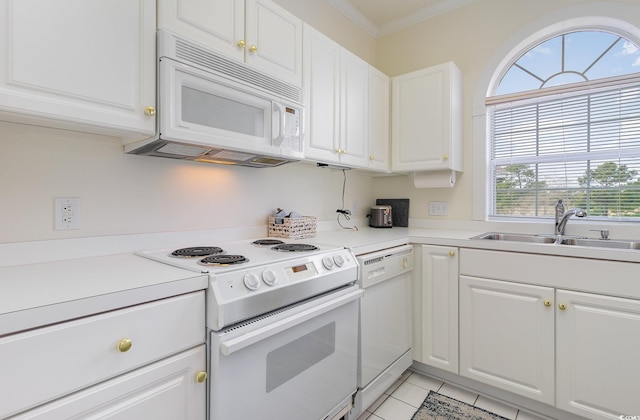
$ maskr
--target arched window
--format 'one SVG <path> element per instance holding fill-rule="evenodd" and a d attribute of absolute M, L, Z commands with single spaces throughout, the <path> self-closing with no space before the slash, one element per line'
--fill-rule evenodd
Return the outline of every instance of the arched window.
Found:
<path fill-rule="evenodd" d="M 616 33 L 600 30 L 574 30 L 544 40 L 523 53 L 506 68 L 492 96 L 487 98 L 489 216 L 493 218 L 553 217 L 556 201 L 561 198 L 567 207 L 583 207 L 591 218 L 622 221 L 640 221 L 640 50 L 637 44 Z"/>

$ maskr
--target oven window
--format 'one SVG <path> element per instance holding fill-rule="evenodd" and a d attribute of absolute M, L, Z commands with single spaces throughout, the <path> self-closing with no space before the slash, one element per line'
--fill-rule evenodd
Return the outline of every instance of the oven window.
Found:
<path fill-rule="evenodd" d="M 264 119 L 265 109 L 236 101 L 182 85 L 182 117 L 183 121 L 232 132 L 263 138 L 265 134 Z"/>
<path fill-rule="evenodd" d="M 267 354 L 266 391 L 268 393 L 321 361 L 335 352 L 335 321 L 324 326 L 281 347 L 273 350 Z"/>

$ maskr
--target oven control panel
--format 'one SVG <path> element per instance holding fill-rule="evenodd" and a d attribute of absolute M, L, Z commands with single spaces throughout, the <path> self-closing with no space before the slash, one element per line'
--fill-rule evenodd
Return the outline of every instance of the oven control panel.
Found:
<path fill-rule="evenodd" d="M 294 266 L 288 267 L 284 269 L 284 273 L 290 281 L 298 281 L 313 277 L 318 275 L 315 265 L 311 262 L 305 263 Z"/>
<path fill-rule="evenodd" d="M 216 274 L 210 273 L 210 286 L 208 296 L 208 310 L 207 321 L 213 329 L 268 312 L 354 282 L 358 279 L 358 262 L 351 252 L 345 249 L 341 249 L 321 253 L 315 253 L 300 257 L 278 261 L 264 265 L 255 266 Z"/>

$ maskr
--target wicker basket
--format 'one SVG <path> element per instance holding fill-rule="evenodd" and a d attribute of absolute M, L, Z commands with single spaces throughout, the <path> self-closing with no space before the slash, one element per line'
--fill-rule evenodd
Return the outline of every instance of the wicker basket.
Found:
<path fill-rule="evenodd" d="M 317 224 L 316 217 L 310 216 L 304 216 L 300 218 L 282 218 L 268 217 L 268 236 L 273 237 L 295 239 L 308 238 L 316 236 Z M 281 222 L 283 223 L 276 223 L 276 221 Z"/>

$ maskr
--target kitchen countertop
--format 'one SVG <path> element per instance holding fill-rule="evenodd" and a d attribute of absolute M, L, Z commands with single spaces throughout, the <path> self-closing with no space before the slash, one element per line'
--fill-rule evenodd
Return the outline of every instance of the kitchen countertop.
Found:
<path fill-rule="evenodd" d="M 0 336 L 41 326 L 203 289 L 207 288 L 207 276 L 156 262 L 135 255 L 128 248 L 121 253 L 51 261 L 0 266 Z M 633 262 L 640 262 L 640 251 L 587 248 L 572 246 L 469 239 L 485 231 L 421 228 L 399 228 L 377 229 L 366 226 L 358 229 L 324 230 L 319 231 L 313 241 L 317 243 L 350 248 L 357 255 L 363 254 L 408 243 L 425 244 L 594 259 Z M 183 244 L 195 240 L 190 232 L 186 232 L 181 237 Z M 58 245 L 55 240 L 50 244 L 34 244 L 37 250 Z M 151 239 L 144 236 L 143 241 L 126 245 L 145 249 L 139 245 Z M 100 243 L 101 238 L 86 238 L 87 243 Z M 73 248 L 77 248 L 81 240 L 73 240 Z M 27 244 L 16 244 L 18 250 L 23 249 Z M 176 235 L 172 234 L 168 241 L 175 241 Z M 199 239 L 203 233 L 197 233 L 195 237 Z M 11 248 L 11 244 L 3 244 L 5 248 Z M 109 244 L 115 240 L 110 237 Z"/>
<path fill-rule="evenodd" d="M 484 249 L 581 258 L 633 262 L 640 262 L 640 251 L 634 250 L 597 248 L 562 245 L 470 239 L 487 231 L 435 229 L 421 228 L 373 228 L 365 227 L 358 230 L 339 230 L 319 232 L 314 240 L 321 243 L 344 246 L 351 249 L 357 255 L 408 243 L 437 245 L 467 248 Z"/>
<path fill-rule="evenodd" d="M 118 254 L 105 256 L 6 267 L 0 268 L 0 335 L 54 323 L 199 290 L 205 289 L 208 285 L 207 276 L 173 267 L 130 254 Z"/>

